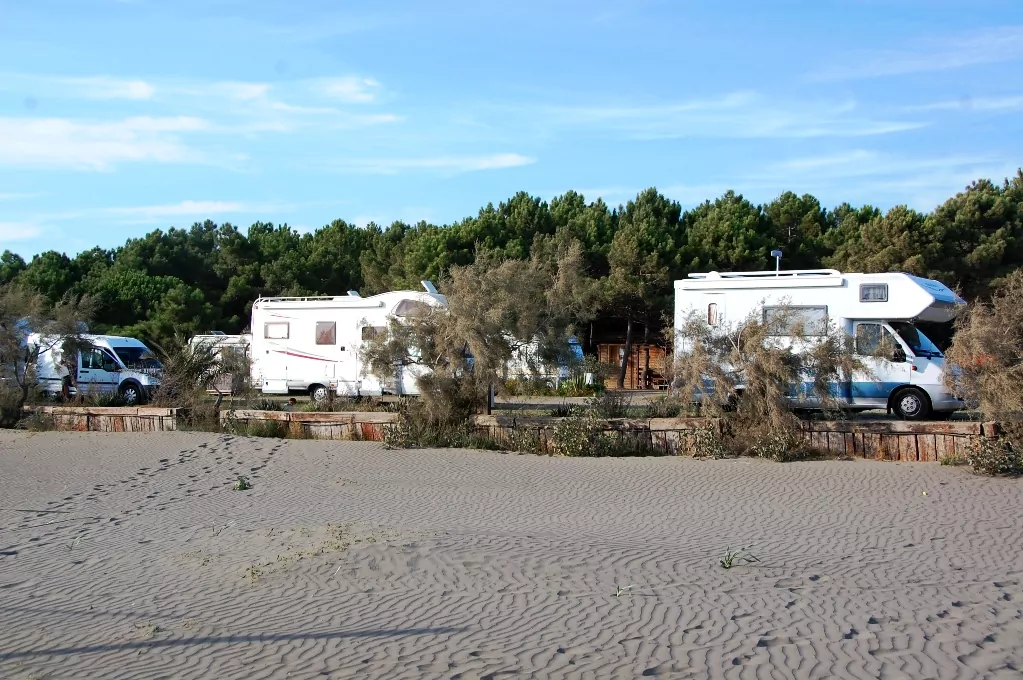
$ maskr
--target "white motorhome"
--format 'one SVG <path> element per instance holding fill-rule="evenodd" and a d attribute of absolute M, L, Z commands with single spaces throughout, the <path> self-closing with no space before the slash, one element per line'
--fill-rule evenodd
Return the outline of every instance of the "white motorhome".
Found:
<path fill-rule="evenodd" d="M 446 307 L 446 300 L 429 281 L 423 281 L 424 291 L 393 291 L 364 298 L 352 290 L 346 296 L 324 297 L 276 297 L 260 298 L 253 302 L 251 320 L 251 349 L 253 384 L 266 394 L 308 393 L 316 400 L 326 399 L 331 392 L 343 396 L 379 396 L 383 394 L 418 395 L 417 379 L 421 373 L 418 367 L 396 367 L 393 379 L 382 381 L 371 375 L 361 356 L 364 341 L 387 329 L 389 317 L 409 317 L 428 307 Z"/>
<path fill-rule="evenodd" d="M 152 351 L 143 343 L 135 338 L 101 335 L 84 335 L 80 338 L 87 347 L 77 352 L 75 357 L 63 356 L 63 343 L 58 339 L 31 334 L 26 341 L 40 348 L 36 364 L 36 378 L 41 390 L 50 395 L 60 394 L 66 386 L 72 395 L 77 391 L 90 394 L 119 394 L 128 405 L 143 404 L 160 383 L 161 365 Z M 71 370 L 76 371 L 72 381 Z"/>
<path fill-rule="evenodd" d="M 934 414 L 945 415 L 964 406 L 942 383 L 946 367 L 942 352 L 914 325 L 915 321 L 949 323 L 962 309 L 965 301 L 940 282 L 901 273 L 861 274 L 824 269 L 719 273 L 695 273 L 675 283 L 675 326 L 677 332 L 694 314 L 714 328 L 725 329 L 754 315 L 769 322 L 773 316 L 793 315 L 807 328 L 834 325 L 855 339 L 855 347 L 869 373 L 855 374 L 833 388 L 841 400 L 852 410 L 889 409 L 904 419 L 922 420 Z M 877 358 L 880 347 L 895 347 L 892 358 Z M 686 352 L 682 345 L 677 351 Z"/>

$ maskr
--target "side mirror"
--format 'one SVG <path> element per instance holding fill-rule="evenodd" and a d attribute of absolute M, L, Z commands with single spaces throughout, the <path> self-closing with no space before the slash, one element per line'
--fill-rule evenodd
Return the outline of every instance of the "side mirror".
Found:
<path fill-rule="evenodd" d="M 102 370 L 109 372 L 115 372 L 119 369 L 116 364 L 110 361 L 104 361 L 102 365 Z"/>
<path fill-rule="evenodd" d="M 895 362 L 906 362 L 908 359 L 906 354 L 904 350 L 900 347 L 893 350 L 892 360 Z"/>

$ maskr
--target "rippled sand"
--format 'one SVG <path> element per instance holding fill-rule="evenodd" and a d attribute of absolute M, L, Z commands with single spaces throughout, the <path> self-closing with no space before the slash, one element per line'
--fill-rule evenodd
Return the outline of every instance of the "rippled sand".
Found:
<path fill-rule="evenodd" d="M 454 450 L 388 451 L 372 443 L 261 440 L 185 433 L 136 435 L 0 433 L 0 678 L 496 678 L 1020 678 L 1023 662 L 1023 481 L 979 478 L 962 469 L 868 461 L 780 464 L 748 460 L 707 462 L 675 459 L 557 459 Z M 727 548 L 749 545 L 759 564 L 726 570 L 717 563 Z M 253 482 L 250 491 L 231 490 L 239 474 Z"/>

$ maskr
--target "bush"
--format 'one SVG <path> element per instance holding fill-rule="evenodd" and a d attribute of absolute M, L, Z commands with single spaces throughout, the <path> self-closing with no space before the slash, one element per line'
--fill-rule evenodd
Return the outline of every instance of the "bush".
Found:
<path fill-rule="evenodd" d="M 990 475 L 1018 475 L 1023 474 L 1023 450 L 1007 438 L 1003 437 L 988 438 L 984 437 L 975 442 L 967 454 L 966 461 L 976 473 Z"/>
<path fill-rule="evenodd" d="M 809 447 L 801 434 L 783 430 L 765 435 L 754 440 L 745 453 L 746 455 L 768 459 L 778 462 L 790 462 L 820 458 L 821 454 Z"/>
<path fill-rule="evenodd" d="M 620 391 L 608 391 L 597 395 L 587 401 L 587 407 L 594 412 L 601 418 L 607 419 L 624 418 L 628 417 L 632 402 L 632 396 L 626 392 Z"/>
<path fill-rule="evenodd" d="M 698 409 L 696 405 L 675 395 L 661 395 L 648 404 L 645 411 L 644 417 L 649 418 L 675 418 L 698 415 Z"/>
<path fill-rule="evenodd" d="M 697 459 L 722 459 L 734 456 L 721 432 L 713 427 L 698 427 L 682 435 L 678 455 L 685 456 L 690 456 Z"/>

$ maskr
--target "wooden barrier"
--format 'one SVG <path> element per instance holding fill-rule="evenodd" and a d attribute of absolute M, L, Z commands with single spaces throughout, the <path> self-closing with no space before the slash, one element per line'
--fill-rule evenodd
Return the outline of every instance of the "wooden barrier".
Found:
<path fill-rule="evenodd" d="M 43 419 L 56 430 L 75 431 L 120 432 L 152 432 L 176 430 L 183 409 L 142 407 L 96 407 L 36 406 L 26 407 L 25 411 Z"/>
<path fill-rule="evenodd" d="M 996 436 L 999 431 L 998 423 L 959 422 L 860 421 L 803 421 L 802 427 L 809 444 L 815 449 L 831 454 L 891 461 L 930 462 L 952 455 L 964 456 L 979 438 Z M 615 419 L 606 421 L 605 432 L 633 438 L 654 452 L 670 455 L 692 455 L 698 431 L 710 429 L 721 433 L 724 423 L 721 419 L 675 418 L 671 419 Z M 516 432 L 525 432 L 539 440 L 542 449 L 547 450 L 551 431 L 564 418 L 491 415 L 474 417 L 474 425 L 499 441 L 511 442 Z"/>
<path fill-rule="evenodd" d="M 980 438 L 998 436 L 1000 428 L 997 423 L 966 422 L 840 421 L 811 421 L 801 423 L 804 433 L 811 447 L 831 454 L 891 461 L 930 462 L 954 455 L 964 456 Z M 220 422 L 225 429 L 257 423 L 282 423 L 291 436 L 315 439 L 382 441 L 385 428 L 398 421 L 398 414 L 390 412 L 303 412 L 244 410 L 221 410 Z M 94 407 L 39 406 L 26 408 L 27 412 L 48 420 L 56 430 L 111 432 L 156 432 L 177 430 L 179 419 L 185 415 L 185 409 L 138 407 Z M 605 433 L 633 440 L 643 448 L 663 455 L 688 456 L 693 454 L 701 432 L 723 432 L 724 423 L 721 419 L 701 418 L 665 418 L 661 419 L 612 419 L 604 421 Z M 477 415 L 472 424 L 478 431 L 507 444 L 528 439 L 539 444 L 540 451 L 548 451 L 551 433 L 565 418 L 504 415 Z"/>
<path fill-rule="evenodd" d="M 220 413 L 221 425 L 228 429 L 233 426 L 264 422 L 282 422 L 291 436 L 314 439 L 343 440 L 382 441 L 385 426 L 397 422 L 398 414 L 387 412 L 302 412 L 243 410 L 225 410 Z"/>

